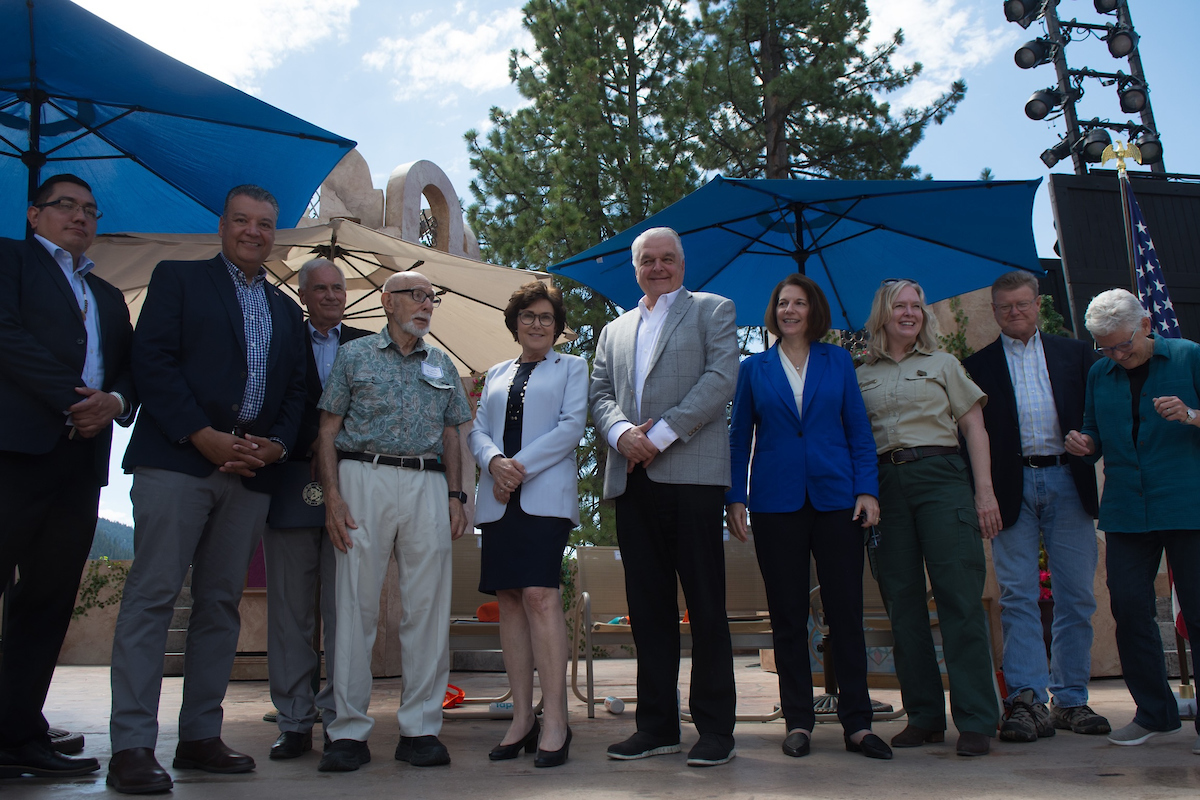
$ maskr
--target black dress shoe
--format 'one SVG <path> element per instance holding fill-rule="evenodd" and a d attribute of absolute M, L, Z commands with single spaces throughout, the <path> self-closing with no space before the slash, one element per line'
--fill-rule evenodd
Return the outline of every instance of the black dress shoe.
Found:
<path fill-rule="evenodd" d="M 917 747 L 926 743 L 939 743 L 944 742 L 945 734 L 944 730 L 933 730 L 925 729 L 909 724 L 898 734 L 891 739 L 891 747 L 901 748 Z"/>
<path fill-rule="evenodd" d="M 312 749 L 312 732 L 310 730 L 305 732 L 287 731 L 282 732 L 270 749 L 269 758 L 273 760 L 292 759 L 299 757 Z"/>
<path fill-rule="evenodd" d="M 448 765 L 451 760 L 449 752 L 436 736 L 431 735 L 412 737 L 401 736 L 398 743 L 394 756 L 396 760 L 408 762 L 417 767 Z"/>
<path fill-rule="evenodd" d="M 52 727 L 47 732 L 50 739 L 50 748 L 64 755 L 73 755 L 83 751 L 85 744 L 85 740 L 83 734 Z"/>
<path fill-rule="evenodd" d="M 0 778 L 12 778 L 28 775 L 39 777 L 74 777 L 88 774 L 99 769 L 99 762 L 94 758 L 72 758 L 56 752 L 47 742 L 39 740 L 27 742 L 19 747 L 0 748 Z"/>
<path fill-rule="evenodd" d="M 209 772 L 223 774 L 241 773 L 253 771 L 256 765 L 252 757 L 236 752 L 224 744 L 220 737 L 212 737 L 204 739 L 189 741 L 182 741 L 178 743 L 173 765 L 176 769 L 197 769 Z"/>
<path fill-rule="evenodd" d="M 141 747 L 123 750 L 113 754 L 109 764 L 106 784 L 120 793 L 140 794 L 166 792 L 171 790 L 173 786 L 172 778 L 157 762 L 152 748 Z"/>
<path fill-rule="evenodd" d="M 968 731 L 962 731 L 960 734 L 956 747 L 957 754 L 961 756 L 980 756 L 987 755 L 990 749 L 990 737 L 980 733 Z"/>
<path fill-rule="evenodd" d="M 489 759 L 494 761 L 514 759 L 518 757 L 522 748 L 528 753 L 540 752 L 537 747 L 538 739 L 540 732 L 540 725 L 536 716 L 529 731 L 520 741 L 509 744 L 499 744 L 489 752 Z"/>
<path fill-rule="evenodd" d="M 318 771 L 325 772 L 344 772 L 355 771 L 362 765 L 370 762 L 371 758 L 369 748 L 366 742 L 350 739 L 340 739 L 333 741 L 326 746 L 318 766 Z"/>
<path fill-rule="evenodd" d="M 552 751 L 537 749 L 537 754 L 535 758 L 534 766 L 539 768 L 548 767 L 555 767 L 564 764 L 567 760 L 572 737 L 572 730 L 568 727 L 565 739 L 562 747 L 556 750 Z"/>
<path fill-rule="evenodd" d="M 810 738 L 808 734 L 803 731 L 797 730 L 788 734 L 783 743 L 782 749 L 785 754 L 792 757 L 802 757 L 810 754 Z"/>
<path fill-rule="evenodd" d="M 890 747 L 874 733 L 869 733 L 858 743 L 853 742 L 849 736 L 844 736 L 846 750 L 850 752 L 860 752 L 870 758 L 889 760 L 893 759 L 893 753 Z"/>

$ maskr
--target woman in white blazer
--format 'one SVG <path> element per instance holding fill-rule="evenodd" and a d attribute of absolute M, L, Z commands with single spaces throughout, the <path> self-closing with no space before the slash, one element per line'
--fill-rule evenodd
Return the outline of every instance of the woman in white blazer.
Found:
<path fill-rule="evenodd" d="M 534 280 L 513 294 L 505 311 L 506 324 L 522 347 L 521 357 L 495 365 L 488 372 L 469 443 L 481 473 L 476 499 L 476 523 L 483 531 L 480 591 L 497 594 L 504 661 L 513 694 L 514 719 L 502 742 L 488 753 L 491 760 L 510 759 L 537 750 L 536 767 L 558 766 L 566 761 L 572 736 L 566 720 L 566 671 L 568 640 L 559 587 L 562 556 L 570 531 L 579 522 L 576 453 L 587 420 L 588 368 L 583 358 L 554 352 L 552 346 L 565 328 L 565 310 L 559 290 Z M 544 701 L 544 728 L 533 714 L 533 671 L 536 665 Z"/>

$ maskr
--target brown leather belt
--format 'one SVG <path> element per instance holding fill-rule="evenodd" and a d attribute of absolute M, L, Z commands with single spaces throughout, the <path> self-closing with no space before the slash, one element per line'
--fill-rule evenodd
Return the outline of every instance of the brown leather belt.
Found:
<path fill-rule="evenodd" d="M 938 446 L 923 446 L 894 450 L 879 456 L 879 463 L 884 464 L 888 463 L 897 464 L 914 462 L 930 456 L 959 454 L 958 447 Z"/>
<path fill-rule="evenodd" d="M 409 469 L 442 472 L 446 472 L 446 466 L 436 458 L 426 458 L 350 452 L 337 451 L 338 461 L 346 459 L 368 463 L 372 463 Z"/>

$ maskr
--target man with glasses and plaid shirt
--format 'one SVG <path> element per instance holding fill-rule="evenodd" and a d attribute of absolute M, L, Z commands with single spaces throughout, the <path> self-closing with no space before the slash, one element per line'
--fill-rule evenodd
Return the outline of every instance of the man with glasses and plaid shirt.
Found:
<path fill-rule="evenodd" d="M 91 273 L 94 263 L 84 254 L 96 236 L 99 211 L 89 185 L 74 175 L 51 176 L 38 190 L 26 216 L 32 234 L 25 242 L 0 238 L 0 272 L 5 289 L 0 295 L 0 479 L 6 520 L 0 530 L 0 585 L 8 618 L 0 685 L 0 779 L 20 776 L 63 777 L 83 775 L 100 769 L 96 758 L 69 758 L 53 750 L 42 709 L 71 616 L 80 579 L 96 526 L 100 488 L 107 483 L 113 420 L 128 426 L 136 401 L 129 357 L 132 328 L 121 291 Z M 17 567 L 21 579 L 6 587 Z"/>
<path fill-rule="evenodd" d="M 240 628 L 238 609 L 247 569 L 269 508 L 270 486 L 263 472 L 285 459 L 296 439 L 305 400 L 306 357 L 296 345 L 305 332 L 301 309 L 266 279 L 265 263 L 274 243 L 278 204 L 262 187 L 243 185 L 229 191 L 219 225 L 222 252 L 206 262 L 160 262 L 153 274 L 134 337 L 133 373 L 144 402 L 123 464 L 134 476 L 135 557 L 125 588 L 113 642 L 111 739 L 113 754 L 106 783 L 122 793 L 169 791 L 173 782 L 154 757 L 165 646 L 176 600 L 190 565 L 192 605 L 185 648 L 184 689 L 174 767 L 220 773 L 243 773 L 255 769 L 254 759 L 229 748 L 221 741 L 222 703 L 231 671 Z"/>
<path fill-rule="evenodd" d="M 1110 723 L 1088 707 L 1092 618 L 1096 608 L 1093 586 L 1098 557 L 1095 523 L 1098 501 L 1094 466 L 1064 451 L 1064 434 L 1082 425 L 1087 375 L 1096 356 L 1084 341 L 1043 334 L 1037 329 L 1041 304 L 1037 277 L 1024 270 L 1004 274 L 992 285 L 992 308 L 1002 334 L 995 342 L 963 361 L 969 375 L 990 399 L 982 411 L 990 443 L 992 480 L 1004 526 L 992 542 L 993 563 L 999 583 L 1004 644 L 1003 673 L 1008 691 L 999 739 L 1012 742 L 1032 742 L 1055 735 L 1056 728 L 1082 734 L 1107 734 Z M 1053 584 L 1054 612 L 1050 660 L 1047 664 L 1039 604 L 1039 542 L 1044 543 Z"/>
<path fill-rule="evenodd" d="M 463 506 L 467 498 L 461 487 L 461 445 L 458 426 L 471 419 L 471 411 L 453 362 L 445 353 L 425 342 L 433 311 L 440 301 L 427 277 L 412 271 L 391 275 L 384 285 L 381 301 L 388 323 L 377 335 L 362 337 L 339 348 L 318 407 L 322 410 L 316 450 L 326 504 L 326 528 L 336 551 L 335 720 L 326 730 L 330 739 L 317 769 L 324 772 L 349 772 L 371 760 L 367 742 L 375 721 L 368 714 L 372 682 L 371 661 L 379 610 L 379 599 L 390 556 L 395 554 L 403 607 L 399 628 L 403 696 L 397 714 L 400 736 L 394 758 L 421 767 L 450 764 L 450 754 L 438 738 L 449 673 L 449 629 L 451 586 L 451 542 L 464 534 L 467 524 Z"/>

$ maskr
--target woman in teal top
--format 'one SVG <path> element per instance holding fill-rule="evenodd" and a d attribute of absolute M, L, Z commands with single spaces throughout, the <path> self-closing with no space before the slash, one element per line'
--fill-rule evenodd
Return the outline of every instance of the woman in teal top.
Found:
<path fill-rule="evenodd" d="M 1171 566 L 1182 613 L 1191 640 L 1200 642 L 1200 525 L 1192 499 L 1200 482 L 1200 388 L 1200 345 L 1187 340 L 1154 337 L 1149 314 L 1129 291 L 1114 288 L 1095 297 L 1086 311 L 1085 324 L 1105 358 L 1096 362 L 1089 373 L 1083 430 L 1068 432 L 1065 441 L 1067 452 L 1095 461 L 1103 456 L 1105 479 L 1098 526 L 1106 532 L 1106 566 L 1112 613 L 1116 622 L 1116 639 L 1124 677 L 1137 706 L 1133 721 L 1108 736 L 1113 745 L 1139 745 L 1152 737 L 1181 730 L 1177 703 L 1169 687 L 1155 612 L 1154 582 L 1164 551 Z M 1193 746 L 1193 753 L 1200 754 L 1200 735 Z"/>

